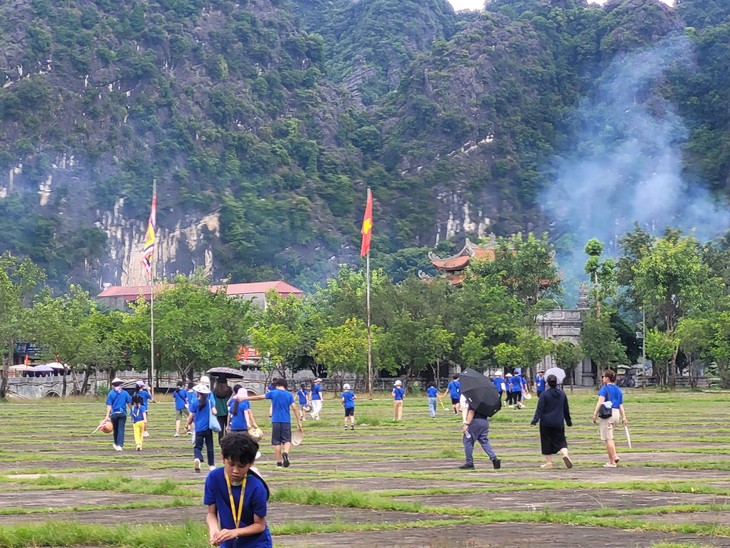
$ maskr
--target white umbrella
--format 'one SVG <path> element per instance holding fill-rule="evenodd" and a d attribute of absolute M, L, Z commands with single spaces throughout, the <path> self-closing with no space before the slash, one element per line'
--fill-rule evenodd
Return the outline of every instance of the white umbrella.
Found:
<path fill-rule="evenodd" d="M 558 384 L 562 384 L 566 376 L 566 372 L 561 368 L 557 367 L 553 367 L 544 372 L 545 378 L 551 375 L 555 375 Z"/>

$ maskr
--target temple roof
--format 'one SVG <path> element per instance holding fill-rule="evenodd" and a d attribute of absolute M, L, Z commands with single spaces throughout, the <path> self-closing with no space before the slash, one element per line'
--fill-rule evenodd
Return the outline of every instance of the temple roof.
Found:
<path fill-rule="evenodd" d="M 477 245 L 467 238 L 462 249 L 456 254 L 446 258 L 442 258 L 429 251 L 428 257 L 435 268 L 451 272 L 457 272 L 465 269 L 469 264 L 472 258 L 490 260 L 494 260 L 495 256 L 496 238 L 494 235 L 490 235 L 489 243 L 482 245 Z"/>
<path fill-rule="evenodd" d="M 281 295 L 303 295 L 303 291 L 281 280 L 275 281 L 233 284 L 223 285 L 214 285 L 210 286 L 210 291 L 216 291 L 225 288 L 227 296 L 243 296 L 255 294 L 264 294 L 273 289 Z M 104 289 L 97 297 L 102 298 L 109 298 L 120 297 L 127 301 L 134 301 L 141 296 L 148 300 L 151 298 L 151 289 L 149 285 L 139 285 L 135 286 L 110 286 Z M 155 288 L 158 290 L 171 287 L 175 284 L 167 284 Z"/>

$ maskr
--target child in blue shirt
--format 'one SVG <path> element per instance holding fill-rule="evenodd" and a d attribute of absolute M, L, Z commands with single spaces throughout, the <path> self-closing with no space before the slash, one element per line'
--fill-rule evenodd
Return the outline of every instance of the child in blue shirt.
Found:
<path fill-rule="evenodd" d="M 137 388 L 133 395 L 137 395 L 141 396 L 143 400 L 143 404 L 144 412 L 148 413 L 149 402 L 154 400 L 150 392 L 146 390 L 145 385 L 143 381 L 137 381 L 136 385 Z M 148 438 L 149 434 L 147 428 L 147 419 L 144 425 L 144 431 L 143 436 Z"/>
<path fill-rule="evenodd" d="M 186 421 L 189 415 L 188 404 L 188 392 L 183 388 L 184 384 L 182 381 L 178 381 L 176 390 L 173 393 L 173 398 L 175 406 L 176 420 L 176 425 L 174 437 L 179 437 L 179 432 L 182 419 Z"/>
<path fill-rule="evenodd" d="M 537 373 L 534 383 L 537 396 L 539 398 L 542 393 L 545 389 L 545 385 L 546 381 L 545 380 L 544 371 L 540 370 Z"/>
<path fill-rule="evenodd" d="M 521 403 L 522 399 L 523 385 L 524 387 L 525 382 L 520 374 L 516 373 L 510 380 L 511 387 L 512 401 L 515 407 L 519 409 L 523 408 L 525 406 Z"/>
<path fill-rule="evenodd" d="M 136 394 L 132 396 L 132 406 L 130 414 L 132 420 L 134 437 L 137 451 L 141 451 L 144 437 L 143 435 L 147 416 L 143 403 L 143 399 L 140 395 Z"/>
<path fill-rule="evenodd" d="M 403 401 L 405 397 L 405 391 L 402 387 L 402 382 L 396 379 L 392 393 L 394 400 L 394 419 L 392 420 L 399 421 L 402 419 L 403 405 Z"/>
<path fill-rule="evenodd" d="M 246 390 L 238 384 L 233 387 L 233 394 L 228 402 L 229 415 L 230 417 L 229 428 L 231 432 L 238 431 L 242 431 L 247 432 L 249 428 L 258 428 L 251 409 L 250 404 L 247 400 L 241 401 L 237 400 L 235 396 L 237 395 L 239 390 Z"/>
<path fill-rule="evenodd" d="M 307 404 L 309 396 L 309 392 L 306 388 L 306 384 L 301 382 L 300 388 L 297 392 L 297 396 L 300 409 L 300 418 L 302 421 L 306 421 L 304 407 Z"/>
<path fill-rule="evenodd" d="M 460 407 L 460 383 L 458 374 L 454 374 L 451 381 L 448 385 L 444 393 L 444 397 L 448 393 L 451 399 L 454 414 L 458 414 Z"/>
<path fill-rule="evenodd" d="M 354 413 L 355 409 L 355 401 L 358 397 L 350 389 L 350 384 L 343 384 L 343 392 L 341 395 L 341 399 L 344 410 L 344 429 L 348 430 L 348 418 L 349 420 L 351 430 L 355 429 L 354 425 L 355 421 Z"/>
<path fill-rule="evenodd" d="M 205 480 L 204 503 L 208 506 L 206 521 L 209 531 L 209 543 L 224 548 L 256 547 L 267 548 L 274 545 L 266 522 L 267 506 L 270 491 L 263 479 L 251 469 L 256 457 L 258 445 L 250 436 L 241 432 L 232 432 L 225 435 L 220 442 L 223 466 L 212 471 Z"/>
<path fill-rule="evenodd" d="M 439 392 L 434 382 L 430 382 L 427 389 L 427 393 L 429 408 L 429 413 L 432 418 L 436 418 L 436 405 Z"/>

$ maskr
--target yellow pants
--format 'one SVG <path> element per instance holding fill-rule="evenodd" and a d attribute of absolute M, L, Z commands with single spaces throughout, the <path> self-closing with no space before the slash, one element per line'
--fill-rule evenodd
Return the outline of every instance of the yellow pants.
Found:
<path fill-rule="evenodd" d="M 394 419 L 397 420 L 401 420 L 402 418 L 403 406 L 403 400 L 394 400 Z"/>
<path fill-rule="evenodd" d="M 142 446 L 143 444 L 143 435 L 145 427 L 145 423 L 142 419 L 138 422 L 133 424 L 133 428 L 135 444 Z"/>

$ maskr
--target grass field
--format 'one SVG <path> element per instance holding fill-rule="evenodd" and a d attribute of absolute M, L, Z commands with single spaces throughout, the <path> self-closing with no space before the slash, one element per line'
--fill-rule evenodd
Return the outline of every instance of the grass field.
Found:
<path fill-rule="evenodd" d="M 272 490 L 267 519 L 277 546 L 730 546 L 730 395 L 725 393 L 662 393 L 630 389 L 624 395 L 634 449 L 627 449 L 622 432 L 616 436 L 622 464 L 616 469 L 603 469 L 607 457 L 590 418 L 597 397 L 591 391 L 568 392 L 574 424 L 567 435 L 575 467 L 567 471 L 558 458 L 552 471 L 540 470 L 538 430 L 529 425 L 536 403 L 533 398 L 523 410 L 504 409 L 492 419 L 490 438 L 503 464 L 497 472 L 480 449 L 475 451 L 476 471 L 458 470 L 463 461 L 459 417 L 443 409 L 434 420 L 428 416 L 426 397 L 406 399 L 403 422 L 393 423 L 390 399 L 385 395 L 370 401 L 361 394 L 356 410 L 357 430 L 344 432 L 340 402 L 327 398 L 321 420 L 305 422 L 305 443 L 292 451 L 292 467 L 278 470 L 265 437 L 258 467 Z M 90 433 L 104 414 L 103 400 L 72 399 L 0 403 L 0 547 L 51 546 L 208 547 L 201 493 L 206 472 L 195 474 L 190 437 L 174 438 L 174 410 L 170 398 L 150 405 L 150 434 L 142 452 L 135 452 L 129 420 L 125 452 L 114 452 L 110 435 Z M 253 408 L 261 425 L 267 425 L 268 405 L 254 401 Z"/>

